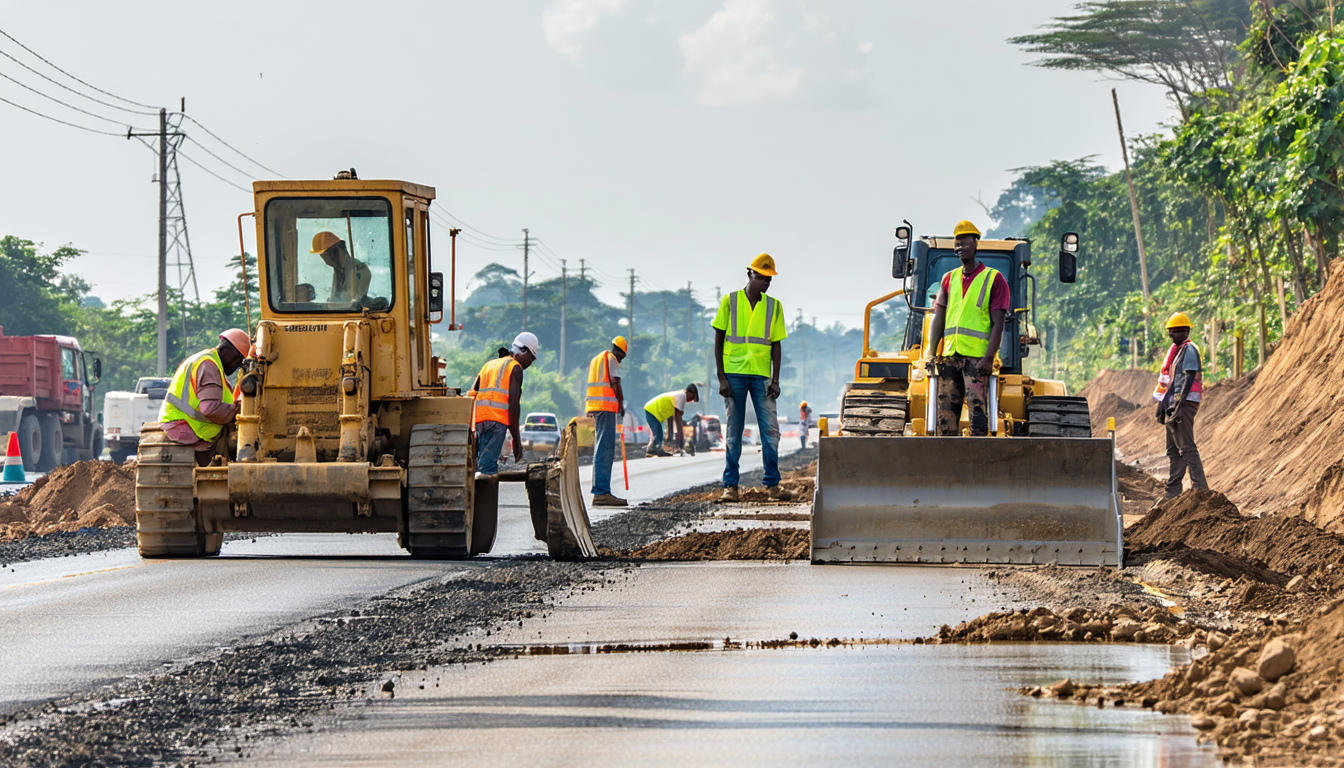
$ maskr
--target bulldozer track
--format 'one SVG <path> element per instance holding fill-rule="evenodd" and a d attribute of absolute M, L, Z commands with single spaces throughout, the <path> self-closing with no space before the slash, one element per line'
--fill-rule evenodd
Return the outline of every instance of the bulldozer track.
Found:
<path fill-rule="evenodd" d="M 867 436 L 899 436 L 903 434 L 907 418 L 907 399 L 904 395 L 892 394 L 876 391 L 850 390 L 843 398 L 841 412 L 841 429 L 844 434 Z"/>
<path fill-rule="evenodd" d="M 192 446 L 176 443 L 156 427 L 145 427 L 138 448 L 135 492 L 137 541 L 141 557 L 190 557 L 218 554 L 222 545 L 223 533 L 205 533 L 199 519 L 194 492 L 195 451 Z"/>
<path fill-rule="evenodd" d="M 1028 435 L 1047 437 L 1092 437 L 1092 432 L 1089 408 L 1085 398 L 1066 396 L 1057 397 L 1035 397 L 1028 400 L 1027 409 Z"/>
<path fill-rule="evenodd" d="M 468 485 L 474 479 L 474 461 L 470 428 L 464 424 L 429 424 L 413 426 L 410 437 L 407 476 L 406 507 L 407 512 L 406 547 L 415 557 L 457 559 L 471 556 L 471 510 L 474 494 Z"/>

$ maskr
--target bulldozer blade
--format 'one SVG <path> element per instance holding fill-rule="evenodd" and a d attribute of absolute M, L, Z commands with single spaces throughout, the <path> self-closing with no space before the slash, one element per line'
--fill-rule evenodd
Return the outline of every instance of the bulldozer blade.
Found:
<path fill-rule="evenodd" d="M 1119 501 L 1115 485 L 1113 441 L 1104 438 L 888 437 L 839 437 L 821 439 L 816 488 L 811 519 L 811 562 L 996 563 L 1046 563 L 1088 566 L 1121 566 L 1123 548 Z"/>
<path fill-rule="evenodd" d="M 565 560 L 579 560 L 597 557 L 597 550 L 592 538 L 578 467 L 578 441 L 573 424 L 563 430 L 559 458 L 547 462 L 545 539 L 551 558 Z"/>

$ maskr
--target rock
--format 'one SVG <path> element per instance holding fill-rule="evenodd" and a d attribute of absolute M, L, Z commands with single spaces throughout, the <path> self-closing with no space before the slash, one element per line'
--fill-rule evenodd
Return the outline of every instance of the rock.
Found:
<path fill-rule="evenodd" d="M 1217 721 L 1210 717 L 1203 715 L 1196 715 L 1191 717 L 1191 726 L 1200 730 L 1208 730 L 1213 728 L 1217 725 Z"/>
<path fill-rule="evenodd" d="M 1306 738 L 1310 741 L 1320 741 L 1326 738 L 1327 734 L 1327 729 L 1324 725 L 1320 725 L 1313 728 L 1306 734 Z"/>
<path fill-rule="evenodd" d="M 1244 710 L 1237 718 L 1240 723 L 1244 725 L 1249 725 L 1254 723 L 1257 721 L 1259 714 L 1259 710 L 1252 708 Z"/>
<path fill-rule="evenodd" d="M 1175 714 L 1178 710 L 1178 706 L 1177 702 L 1170 700 L 1159 700 L 1153 707 L 1155 710 L 1164 714 Z"/>
<path fill-rule="evenodd" d="M 1300 593 L 1306 590 L 1307 586 L 1305 577 L 1301 575 L 1296 575 L 1285 585 L 1285 590 L 1290 593 Z"/>
<path fill-rule="evenodd" d="M 1264 703 L 1266 708 L 1278 711 L 1283 709 L 1286 704 L 1286 698 L 1287 690 L 1284 682 L 1278 682 L 1270 688 L 1270 690 L 1264 694 Z"/>
<path fill-rule="evenodd" d="M 1112 628 L 1110 634 L 1112 639 L 1119 641 L 1132 640 L 1137 632 L 1141 630 L 1142 626 L 1136 622 L 1126 619 L 1122 619 Z"/>
<path fill-rule="evenodd" d="M 1211 652 L 1216 652 L 1227 644 L 1228 638 L 1225 634 L 1215 631 L 1210 631 L 1207 636 L 1206 643 Z"/>
<path fill-rule="evenodd" d="M 1075 687 L 1071 680 L 1067 678 L 1045 687 L 1052 693 L 1059 698 L 1066 698 L 1072 696 L 1075 690 Z"/>
<path fill-rule="evenodd" d="M 1263 688 L 1264 680 L 1256 673 L 1243 667 L 1237 667 L 1232 671 L 1229 681 L 1229 686 L 1243 696 L 1249 696 L 1259 692 Z"/>
<path fill-rule="evenodd" d="M 1227 701 L 1213 703 L 1208 710 L 1210 714 L 1222 717 L 1231 717 L 1235 712 L 1235 705 Z"/>
<path fill-rule="evenodd" d="M 1281 638 L 1274 638 L 1265 645 L 1259 657 L 1258 666 L 1259 676 L 1270 682 L 1276 681 L 1291 670 L 1295 663 L 1295 652 L 1292 647 Z"/>

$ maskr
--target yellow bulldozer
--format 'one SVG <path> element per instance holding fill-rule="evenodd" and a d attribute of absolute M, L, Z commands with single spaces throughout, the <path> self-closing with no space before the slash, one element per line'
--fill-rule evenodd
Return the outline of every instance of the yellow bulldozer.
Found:
<path fill-rule="evenodd" d="M 812 562 L 1025 563 L 1120 566 L 1123 549 L 1119 497 L 1116 491 L 1114 438 L 1093 438 L 1086 399 L 1069 396 L 1063 382 L 1036 378 L 1023 373 L 1023 360 L 1040 342 L 1033 321 L 1036 280 L 1030 273 L 1032 244 L 1024 239 L 982 239 L 975 258 L 1002 273 L 1011 290 L 1013 311 L 1008 314 L 988 395 L 989 437 L 969 437 L 969 417 L 963 407 L 957 436 L 936 436 L 938 375 L 927 341 L 941 278 L 960 264 L 952 237 L 913 237 L 909 222 L 896 229 L 893 274 L 904 286 L 869 303 L 865 309 L 862 353 L 843 398 L 839 424 L 821 423 L 816 490 L 811 519 Z M 904 301 L 906 322 L 903 348 L 895 353 L 871 348 L 870 321 L 874 308 L 899 297 Z M 1068 232 L 1061 239 L 1058 276 L 1063 283 L 1076 281 L 1079 236 Z"/>
<path fill-rule="evenodd" d="M 351 169 L 330 180 L 253 182 L 255 209 L 237 218 L 241 252 L 244 218 L 254 217 L 261 315 L 252 333 L 253 349 L 238 373 L 239 413 L 226 453 L 197 468 L 192 447 L 170 441 L 157 423 L 145 424 L 138 450 L 136 508 L 139 552 L 145 557 L 213 555 L 219 553 L 225 532 L 395 532 L 402 547 L 418 558 L 455 559 L 490 552 L 496 535 L 499 481 L 525 482 L 534 531 L 555 558 L 582 558 L 596 555 L 577 476 L 577 446 L 572 429 L 563 434 L 559 459 L 498 475 L 477 476 L 472 417 L 474 401 L 446 383 L 431 347 L 431 326 L 444 318 L 444 275 L 431 269 L 429 215 L 434 188 L 404 181 L 360 180 Z"/>

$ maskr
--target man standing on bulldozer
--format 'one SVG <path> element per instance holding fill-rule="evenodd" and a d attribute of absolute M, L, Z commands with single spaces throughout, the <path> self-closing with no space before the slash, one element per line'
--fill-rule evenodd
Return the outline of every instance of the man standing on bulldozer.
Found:
<path fill-rule="evenodd" d="M 727 414 L 726 464 L 720 501 L 735 502 L 739 500 L 739 464 L 747 401 L 749 397 L 759 424 L 764 466 L 763 484 L 768 488 L 771 499 L 786 501 L 792 498 L 792 492 L 779 486 L 778 454 L 780 435 L 776 413 L 782 355 L 781 341 L 787 336 L 782 303 L 765 293 L 777 273 L 774 260 L 768 253 L 756 256 L 746 269 L 748 281 L 745 289 L 726 294 L 711 325 L 715 330 L 715 356 L 720 394 L 725 398 Z"/>
<path fill-rule="evenodd" d="M 225 377 L 235 372 L 242 364 L 251 349 L 250 338 L 245 331 L 235 328 L 220 333 L 217 347 L 201 351 L 189 357 L 178 366 L 160 408 L 159 417 L 164 434 L 174 442 L 195 447 L 197 466 L 208 466 L 216 453 L 221 453 L 228 435 L 225 427 L 235 419 L 237 412 L 234 394 Z"/>
<path fill-rule="evenodd" d="M 977 260 L 976 252 L 981 233 L 970 221 L 962 220 L 954 229 L 954 249 L 962 265 L 944 276 L 935 303 L 935 315 L 931 324 L 929 341 L 940 382 L 937 395 L 937 435 L 954 436 L 959 434 L 960 414 L 964 403 L 969 411 L 971 436 L 987 436 L 994 415 L 987 412 L 989 379 L 993 372 L 1007 315 L 1011 308 L 1011 290 L 1002 274 Z"/>
<path fill-rule="evenodd" d="M 523 451 L 519 430 L 523 373 L 537 358 L 539 347 L 537 337 L 529 332 L 521 332 L 513 341 L 509 355 L 491 360 L 482 368 L 471 390 L 475 392 L 474 418 L 477 452 L 477 472 L 488 475 L 497 474 L 500 455 L 506 435 L 512 435 L 514 460 L 521 463 Z"/>
<path fill-rule="evenodd" d="M 1193 489 L 1209 489 L 1194 436 L 1194 423 L 1202 397 L 1202 382 L 1200 354 L 1195 344 L 1189 340 L 1192 323 L 1186 314 L 1177 311 L 1168 321 L 1166 325 L 1172 344 L 1166 355 L 1153 396 L 1158 402 L 1156 418 L 1166 429 L 1166 451 L 1169 461 L 1169 474 L 1165 490 L 1165 498 L 1172 498 L 1181 494 L 1183 481 L 1188 467 Z"/>
<path fill-rule="evenodd" d="M 625 507 L 628 501 L 612 495 L 610 485 L 615 453 L 617 419 L 625 416 L 624 399 L 619 366 L 627 355 L 628 345 L 623 335 L 612 339 L 611 349 L 600 352 L 590 363 L 586 399 L 586 413 L 594 419 L 595 440 L 593 466 L 593 480 L 591 490 L 594 506 Z"/>

